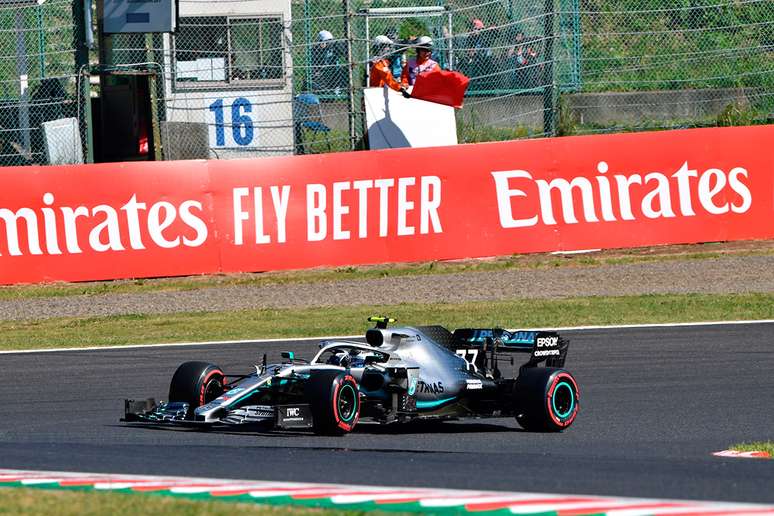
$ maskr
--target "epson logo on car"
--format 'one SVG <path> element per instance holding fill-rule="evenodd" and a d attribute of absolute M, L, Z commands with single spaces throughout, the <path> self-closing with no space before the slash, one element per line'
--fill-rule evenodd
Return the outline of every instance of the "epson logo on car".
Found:
<path fill-rule="evenodd" d="M 286 408 L 286 417 L 299 417 L 300 415 L 300 408 L 296 407 Z"/>
<path fill-rule="evenodd" d="M 558 337 L 541 337 L 537 339 L 537 347 L 554 347 L 558 345 Z"/>

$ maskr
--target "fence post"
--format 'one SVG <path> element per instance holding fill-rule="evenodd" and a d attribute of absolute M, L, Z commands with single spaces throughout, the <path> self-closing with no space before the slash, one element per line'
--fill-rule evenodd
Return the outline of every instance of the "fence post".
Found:
<path fill-rule="evenodd" d="M 311 30 L 309 0 L 304 0 L 304 9 L 303 14 L 304 18 L 305 52 L 305 65 L 306 69 L 304 78 L 305 84 L 303 87 L 305 91 L 312 92 L 312 74 L 314 70 L 312 61 L 311 52 L 312 41 Z"/>
<path fill-rule="evenodd" d="M 155 161 L 163 160 L 158 99 L 157 93 L 159 85 L 159 74 L 163 82 L 163 73 L 160 74 L 160 68 L 155 65 L 156 61 L 154 42 L 154 34 L 150 33 L 145 33 L 145 40 L 146 61 L 154 64 L 149 64 L 148 68 L 154 71 L 148 75 L 148 92 L 150 100 L 153 149 L 149 149 L 149 153 L 152 153 Z"/>
<path fill-rule="evenodd" d="M 18 7 L 15 12 L 16 54 L 17 73 L 19 84 L 19 100 L 18 123 L 20 134 L 22 141 L 21 145 L 23 152 L 30 156 L 32 151 L 31 146 L 30 133 L 28 73 L 27 60 L 27 54 L 25 42 L 25 9 L 22 7 Z"/>
<path fill-rule="evenodd" d="M 85 149 L 86 163 L 94 163 L 93 137 L 91 103 L 90 88 L 89 47 L 87 41 L 89 32 L 92 28 L 87 26 L 87 20 L 91 20 L 91 2 L 86 0 L 74 0 L 72 9 L 75 24 L 74 31 L 75 65 L 77 83 L 82 87 L 75 93 L 83 99 L 83 116 L 77 112 L 81 134 L 86 136 Z"/>
<path fill-rule="evenodd" d="M 41 79 L 45 78 L 46 69 L 45 66 L 45 46 L 46 48 L 45 32 L 43 24 L 43 19 L 42 4 L 38 4 L 36 9 L 37 21 L 38 41 L 39 63 L 39 71 Z"/>
<path fill-rule="evenodd" d="M 357 137 L 356 134 L 355 108 L 354 77 L 353 73 L 355 64 L 353 59 L 352 44 L 351 11 L 351 7 L 350 0 L 342 0 L 344 12 L 344 24 L 346 44 L 346 54 L 348 73 L 348 122 L 350 145 L 350 150 L 355 150 Z"/>
<path fill-rule="evenodd" d="M 580 13 L 580 0 L 574 0 L 572 8 L 573 18 L 573 87 L 575 91 L 580 91 L 582 85 L 581 83 L 582 71 L 581 67 L 582 61 L 582 47 Z"/>
<path fill-rule="evenodd" d="M 545 58 L 543 80 L 544 87 L 543 96 L 543 105 L 544 133 L 548 136 L 554 136 L 556 133 L 556 93 L 554 71 L 554 49 L 553 51 L 555 32 L 554 24 L 555 14 L 555 0 L 544 0 L 544 54 Z"/>

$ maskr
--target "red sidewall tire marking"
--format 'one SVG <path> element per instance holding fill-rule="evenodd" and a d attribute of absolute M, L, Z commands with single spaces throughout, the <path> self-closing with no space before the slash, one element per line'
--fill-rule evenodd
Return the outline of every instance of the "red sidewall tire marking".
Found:
<path fill-rule="evenodd" d="M 573 422 L 577 415 L 579 408 L 580 393 L 577 384 L 572 376 L 567 373 L 559 373 L 553 380 L 547 392 L 546 399 L 546 409 L 552 421 L 560 428 L 566 428 Z M 553 395 L 557 385 L 563 380 L 567 381 L 573 387 L 575 399 L 575 403 L 571 415 L 565 419 L 559 419 L 553 410 Z"/>
<path fill-rule="evenodd" d="M 359 399 L 357 398 L 358 388 L 355 379 L 351 375 L 347 375 L 342 378 L 337 378 L 335 381 L 335 387 L 332 396 L 332 405 L 334 418 L 338 427 L 347 432 L 352 431 L 359 419 Z M 342 419 L 339 412 L 338 401 L 338 395 L 342 386 L 348 381 L 351 382 L 356 396 L 354 408 L 355 414 L 351 422 L 347 422 Z"/>
<path fill-rule="evenodd" d="M 216 375 L 220 375 L 221 377 L 226 378 L 223 372 L 218 369 L 215 369 L 208 374 L 203 380 L 199 395 L 199 406 L 205 405 L 205 400 L 206 388 L 209 381 L 212 377 Z"/>

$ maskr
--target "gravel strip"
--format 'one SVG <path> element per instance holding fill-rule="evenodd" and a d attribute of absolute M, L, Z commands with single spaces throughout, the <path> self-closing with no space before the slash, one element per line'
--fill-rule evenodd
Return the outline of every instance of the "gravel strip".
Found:
<path fill-rule="evenodd" d="M 327 306 L 393 304 L 408 302 L 429 303 L 588 296 L 613 296 L 651 294 L 713 293 L 717 294 L 774 292 L 774 256 L 729 256 L 720 258 L 696 260 L 679 260 L 585 267 L 562 267 L 547 269 L 493 271 L 288 284 L 281 285 L 216 287 L 197 290 L 59 297 L 0 301 L 0 320 L 34 320 L 57 317 L 75 317 L 233 310 L 263 308 L 297 308 Z"/>

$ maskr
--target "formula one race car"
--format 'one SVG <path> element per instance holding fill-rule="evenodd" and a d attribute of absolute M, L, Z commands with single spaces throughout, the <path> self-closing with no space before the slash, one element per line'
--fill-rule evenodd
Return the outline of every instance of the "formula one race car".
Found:
<path fill-rule="evenodd" d="M 280 429 L 312 429 L 318 434 L 338 435 L 352 431 L 360 420 L 384 424 L 430 418 L 445 419 L 515 416 L 522 428 L 533 431 L 560 431 L 572 425 L 579 411 L 579 389 L 572 375 L 563 369 L 569 342 L 552 331 L 524 331 L 510 332 L 500 329 L 457 329 L 453 333 L 440 326 L 387 328 L 395 320 L 385 317 L 370 317 L 377 327 L 366 330 L 365 342 L 334 340 L 320 342 L 319 352 L 309 361 L 299 359 L 291 352 L 282 353 L 283 363 L 267 364 L 265 355 L 253 374 L 238 376 L 226 374 L 217 366 L 203 362 L 186 362 L 179 367 L 172 378 L 167 402 L 125 400 L 125 422 L 203 426 L 261 424 Z M 514 353 L 529 353 L 529 359 L 516 370 Z M 510 369 L 511 373 L 504 376 L 503 369 Z"/>

